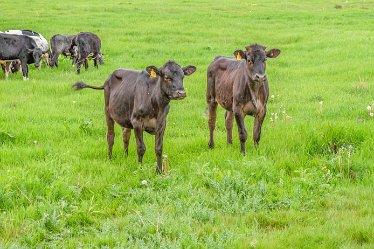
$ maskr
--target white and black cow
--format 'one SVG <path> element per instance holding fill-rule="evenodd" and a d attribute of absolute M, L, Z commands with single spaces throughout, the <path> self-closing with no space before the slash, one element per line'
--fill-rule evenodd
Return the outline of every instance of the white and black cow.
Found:
<path fill-rule="evenodd" d="M 4 61 L 7 62 L 11 61 L 20 60 L 23 74 L 24 81 L 28 79 L 28 64 L 36 63 L 35 64 L 36 67 L 40 67 L 40 63 L 42 55 L 42 51 L 37 45 L 33 38 L 23 35 L 16 35 L 1 33 L 0 36 L 0 61 Z M 6 75 L 10 72 L 8 71 Z M 8 70 L 7 68 L 4 70 Z"/>
<path fill-rule="evenodd" d="M 45 59 L 46 65 L 49 66 L 50 64 L 49 57 L 50 59 L 50 48 L 47 40 L 40 34 L 36 32 L 29 30 L 8 30 L 8 31 L 3 32 L 7 34 L 22 35 L 28 36 L 34 40 L 36 44 L 42 51 L 43 55 L 42 59 Z"/>

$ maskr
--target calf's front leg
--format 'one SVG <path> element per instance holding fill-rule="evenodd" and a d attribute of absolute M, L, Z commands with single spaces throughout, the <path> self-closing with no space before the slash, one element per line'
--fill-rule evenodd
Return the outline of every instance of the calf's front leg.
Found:
<path fill-rule="evenodd" d="M 238 128 L 239 137 L 241 146 L 241 152 L 244 156 L 245 154 L 245 143 L 247 139 L 247 133 L 245 128 L 244 119 L 244 113 L 243 113 L 240 105 L 236 105 L 235 107 L 234 105 L 234 112 L 235 118 Z"/>
<path fill-rule="evenodd" d="M 127 128 L 123 128 L 123 136 L 124 150 L 127 157 L 128 155 L 128 150 L 129 142 L 131 134 L 131 129 Z"/>
<path fill-rule="evenodd" d="M 157 128 L 155 136 L 155 151 L 157 159 L 157 165 L 156 172 L 159 174 L 163 173 L 162 172 L 162 157 L 163 143 L 163 139 L 164 133 L 166 126 L 166 120 L 163 118 L 159 123 L 157 126 Z"/>
<path fill-rule="evenodd" d="M 28 80 L 28 66 L 26 61 L 21 61 L 21 64 L 23 76 L 23 80 Z"/>
<path fill-rule="evenodd" d="M 138 159 L 139 164 L 142 164 L 142 159 L 144 154 L 146 150 L 146 147 L 143 140 L 143 130 L 141 124 L 136 126 L 134 124 L 134 129 L 136 140 L 137 149 Z"/>
<path fill-rule="evenodd" d="M 262 124 L 264 120 L 266 113 L 266 107 L 262 107 L 256 116 L 254 122 L 253 135 L 253 139 L 255 147 L 257 147 L 260 140 Z"/>

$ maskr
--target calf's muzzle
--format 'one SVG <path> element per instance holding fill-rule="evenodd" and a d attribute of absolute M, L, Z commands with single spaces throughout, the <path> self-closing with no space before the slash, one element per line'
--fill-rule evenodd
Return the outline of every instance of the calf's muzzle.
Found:
<path fill-rule="evenodd" d="M 256 81 L 260 81 L 261 82 L 265 80 L 266 75 L 264 74 L 259 74 L 257 73 L 253 76 L 253 80 Z"/>

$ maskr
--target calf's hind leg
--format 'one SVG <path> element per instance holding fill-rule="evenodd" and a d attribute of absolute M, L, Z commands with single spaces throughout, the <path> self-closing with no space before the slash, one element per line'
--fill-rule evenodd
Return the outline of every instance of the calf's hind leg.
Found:
<path fill-rule="evenodd" d="M 214 148 L 214 131 L 216 123 L 216 118 L 217 102 L 213 101 L 212 101 L 208 103 L 209 114 L 209 118 L 208 123 L 210 134 L 209 146 L 210 148 Z"/>
<path fill-rule="evenodd" d="M 114 142 L 114 135 L 115 137 L 114 128 L 114 121 L 111 117 L 109 113 L 108 108 L 106 108 L 106 113 L 107 131 L 107 135 L 108 151 L 108 155 L 109 159 L 112 159 L 112 150 Z"/>
<path fill-rule="evenodd" d="M 214 148 L 214 131 L 216 123 L 216 117 L 217 103 L 215 99 L 215 83 L 212 75 L 208 72 L 207 79 L 207 84 L 206 99 L 208 106 L 209 116 L 208 123 L 210 134 L 209 146 L 210 148 Z"/>
<path fill-rule="evenodd" d="M 226 111 L 225 114 L 225 121 L 227 136 L 227 144 L 232 144 L 232 132 L 234 116 L 232 111 Z"/>
<path fill-rule="evenodd" d="M 143 131 L 142 124 L 138 123 L 140 122 L 133 121 L 132 123 L 133 123 L 136 140 L 137 149 L 138 159 L 139 164 L 142 164 L 142 159 L 144 154 L 146 150 L 146 147 L 143 140 Z"/>

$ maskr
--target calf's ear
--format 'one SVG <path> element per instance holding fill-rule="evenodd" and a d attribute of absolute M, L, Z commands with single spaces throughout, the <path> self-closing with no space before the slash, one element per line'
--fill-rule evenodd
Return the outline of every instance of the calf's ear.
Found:
<path fill-rule="evenodd" d="M 246 54 L 241 50 L 236 50 L 234 53 L 234 55 L 237 60 L 246 59 Z"/>
<path fill-rule="evenodd" d="M 182 68 L 182 69 L 184 73 L 184 75 L 188 76 L 192 74 L 196 71 L 196 67 L 191 65 L 187 66 Z"/>
<path fill-rule="evenodd" d="M 272 49 L 266 52 L 266 57 L 269 58 L 275 58 L 279 55 L 281 51 L 278 49 Z"/>
<path fill-rule="evenodd" d="M 159 70 L 156 68 L 158 67 L 156 67 L 152 65 L 153 66 L 148 66 L 146 69 L 146 70 L 149 74 L 151 79 L 152 78 L 156 78 L 157 74 L 158 75 L 160 76 L 161 74 Z"/>

